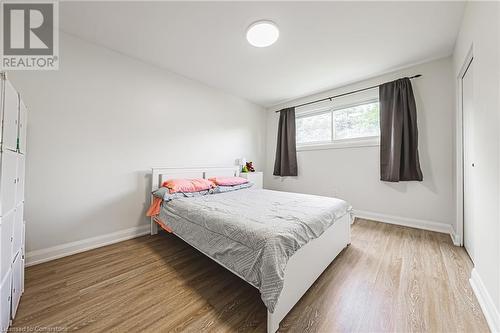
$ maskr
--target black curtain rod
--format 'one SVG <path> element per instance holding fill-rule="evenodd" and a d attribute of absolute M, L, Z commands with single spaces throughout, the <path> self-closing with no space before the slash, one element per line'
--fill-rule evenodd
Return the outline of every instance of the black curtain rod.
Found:
<path fill-rule="evenodd" d="M 325 98 L 309 102 L 294 106 L 295 108 L 304 106 L 324 101 L 330 100 L 330 101 L 336 98 L 342 97 L 348 95 L 360 92 L 371 89 L 376 88 L 380 86 L 380 84 L 369 87 L 341 94 Z M 409 77 L 409 79 L 418 78 L 422 76 L 421 74 L 418 74 L 411 77 Z M 276 112 L 276 113 L 280 112 L 280 110 L 274 112 Z"/>

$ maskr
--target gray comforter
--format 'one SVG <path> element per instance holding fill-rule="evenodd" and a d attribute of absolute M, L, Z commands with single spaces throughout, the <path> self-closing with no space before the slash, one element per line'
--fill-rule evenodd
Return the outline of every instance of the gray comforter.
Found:
<path fill-rule="evenodd" d="M 253 189 L 246 189 L 237 191 L 190 198 L 184 198 L 163 203 L 159 218 L 184 240 L 242 277 L 248 282 L 259 289 L 263 301 L 270 312 L 274 312 L 274 308 L 283 287 L 285 269 L 288 259 L 302 246 L 311 240 L 318 237 L 338 219 L 350 211 L 350 206 L 343 200 L 325 197 L 276 191 Z"/>

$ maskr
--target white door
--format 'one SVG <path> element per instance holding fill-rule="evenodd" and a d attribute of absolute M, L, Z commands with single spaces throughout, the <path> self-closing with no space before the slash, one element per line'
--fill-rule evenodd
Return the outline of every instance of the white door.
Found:
<path fill-rule="evenodd" d="M 477 220 L 477 206 L 475 202 L 477 199 L 477 182 L 475 178 L 475 170 L 476 166 L 475 157 L 475 130 L 474 126 L 476 113 L 474 109 L 473 80 L 473 63 L 471 62 L 462 79 L 462 99 L 463 121 L 463 146 L 464 192 L 464 246 L 472 261 L 474 262 L 474 251 L 476 242 L 474 232 L 474 225 Z"/>
<path fill-rule="evenodd" d="M 19 98 L 18 94 L 9 81 L 5 81 L 4 109 L 3 124 L 3 136 L 2 140 L 4 148 L 15 151 L 17 150 L 18 124 L 19 102 Z"/>
<path fill-rule="evenodd" d="M 25 154 L 26 150 L 26 146 L 27 120 L 27 109 L 23 101 L 20 98 L 19 117 L 19 152 L 23 154 Z"/>

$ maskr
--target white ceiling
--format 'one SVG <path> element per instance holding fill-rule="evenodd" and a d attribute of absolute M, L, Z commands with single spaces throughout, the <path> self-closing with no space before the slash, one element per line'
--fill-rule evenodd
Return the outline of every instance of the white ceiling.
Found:
<path fill-rule="evenodd" d="M 462 2 L 193 2 L 60 2 L 60 25 L 62 30 L 85 39 L 191 78 L 264 106 L 270 106 L 284 101 L 336 87 L 421 61 L 450 55 L 453 49 L 464 7 Z M 249 45 L 244 36 L 248 25 L 259 19 L 271 19 L 280 27 L 280 39 L 269 48 L 256 48 Z"/>

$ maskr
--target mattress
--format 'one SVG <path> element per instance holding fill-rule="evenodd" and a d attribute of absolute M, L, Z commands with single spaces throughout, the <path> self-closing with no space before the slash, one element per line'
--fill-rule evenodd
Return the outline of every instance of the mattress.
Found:
<path fill-rule="evenodd" d="M 299 249 L 311 240 L 320 236 L 326 229 L 351 210 L 350 205 L 343 200 L 327 197 L 250 188 L 242 190 L 190 198 L 184 198 L 162 203 L 159 219 L 185 241 L 238 275 L 254 286 L 259 289 L 263 301 L 270 312 L 274 312 L 274 308 L 283 287 L 285 269 L 289 258 Z"/>

